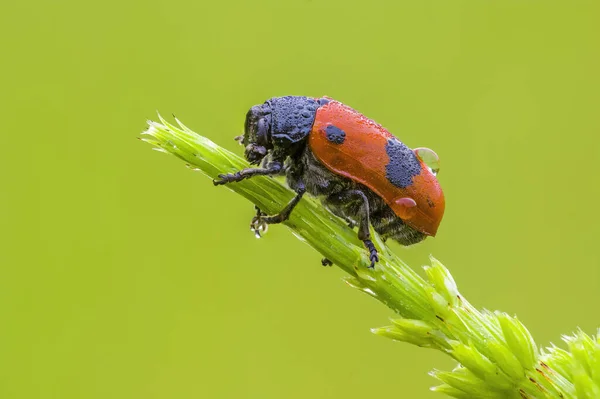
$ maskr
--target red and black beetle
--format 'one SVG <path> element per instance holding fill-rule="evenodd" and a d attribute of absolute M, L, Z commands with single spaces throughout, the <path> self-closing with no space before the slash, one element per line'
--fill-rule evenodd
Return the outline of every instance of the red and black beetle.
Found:
<path fill-rule="evenodd" d="M 245 134 L 239 139 L 245 147 L 245 156 L 249 162 L 262 167 L 245 169 L 232 174 L 223 174 L 213 183 L 217 185 L 240 181 L 253 176 L 285 174 L 288 184 L 297 194 L 279 214 L 268 216 L 259 211 L 253 222 L 254 227 L 282 222 L 287 219 L 305 192 L 321 198 L 324 205 L 334 213 L 348 221 L 351 226 L 358 225 L 358 237 L 369 251 L 372 268 L 378 260 L 377 251 L 370 239 L 369 224 L 385 239 L 391 238 L 406 246 L 422 241 L 427 236 L 435 236 L 444 213 L 445 203 L 444 196 L 436 177 L 437 169 L 437 155 L 427 148 L 410 149 L 380 125 L 346 105 L 326 97 L 320 99 L 298 96 L 274 97 L 250 109 L 246 115 Z"/>

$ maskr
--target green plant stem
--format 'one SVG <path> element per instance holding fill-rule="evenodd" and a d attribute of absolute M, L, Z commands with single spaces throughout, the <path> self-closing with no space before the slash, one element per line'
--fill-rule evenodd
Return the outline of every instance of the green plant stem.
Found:
<path fill-rule="evenodd" d="M 304 197 L 285 224 L 296 235 L 350 275 L 345 280 L 350 285 L 372 296 L 386 305 L 400 316 L 390 326 L 374 329 L 374 333 L 397 340 L 439 350 L 451 356 L 460 363 L 452 372 L 432 371 L 432 375 L 443 383 L 431 389 L 459 398 L 600 398 L 600 342 L 598 337 L 591 337 L 580 331 L 566 339 L 570 352 L 554 347 L 540 351 L 526 328 L 515 318 L 503 313 L 477 310 L 460 294 L 450 272 L 439 262 L 431 257 L 431 266 L 424 267 L 427 279 L 422 278 L 384 245 L 373 230 L 374 242 L 380 253 L 380 260 L 374 269 L 370 269 L 365 249 L 353 230 L 313 199 Z M 160 117 L 160 122 L 150 122 L 141 139 L 155 146 L 158 150 L 172 154 L 184 160 L 191 169 L 200 171 L 213 179 L 222 173 L 231 173 L 249 166 L 245 160 L 195 133 L 179 122 L 175 126 Z M 243 196 L 269 214 L 278 213 L 294 195 L 279 179 L 267 177 L 254 178 L 224 186 Z"/>

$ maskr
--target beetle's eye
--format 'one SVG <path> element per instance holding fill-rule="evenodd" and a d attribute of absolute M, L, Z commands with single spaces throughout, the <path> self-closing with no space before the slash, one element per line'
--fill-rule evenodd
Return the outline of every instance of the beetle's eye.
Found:
<path fill-rule="evenodd" d="M 262 145 L 266 145 L 268 140 L 267 136 L 268 130 L 268 126 L 264 118 L 262 118 L 258 121 L 257 128 L 257 142 Z"/>
<path fill-rule="evenodd" d="M 428 167 L 435 176 L 439 172 L 440 166 L 440 160 L 438 155 L 432 150 L 424 147 L 420 147 L 415 149 L 414 150 L 415 155 Z"/>

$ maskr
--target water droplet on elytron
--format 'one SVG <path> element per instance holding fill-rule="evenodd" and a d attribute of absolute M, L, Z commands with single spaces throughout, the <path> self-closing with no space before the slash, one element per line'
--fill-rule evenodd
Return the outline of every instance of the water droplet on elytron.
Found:
<path fill-rule="evenodd" d="M 409 197 L 402 197 L 394 201 L 395 206 L 394 209 L 400 217 L 405 220 L 409 220 L 414 216 L 417 209 L 417 204 L 415 200 Z"/>
<path fill-rule="evenodd" d="M 417 156 L 431 171 L 435 176 L 439 172 L 440 166 L 440 160 L 438 155 L 432 150 L 424 147 L 414 149 L 414 151 Z"/>

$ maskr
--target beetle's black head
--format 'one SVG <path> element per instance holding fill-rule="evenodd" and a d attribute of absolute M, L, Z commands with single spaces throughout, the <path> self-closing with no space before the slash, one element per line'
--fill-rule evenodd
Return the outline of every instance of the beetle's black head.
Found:
<path fill-rule="evenodd" d="M 253 106 L 248 112 L 246 116 L 245 127 L 245 132 L 241 142 L 245 147 L 245 158 L 252 164 L 259 164 L 266 155 L 268 150 L 272 149 L 271 136 L 271 107 L 268 102 L 261 105 Z"/>

